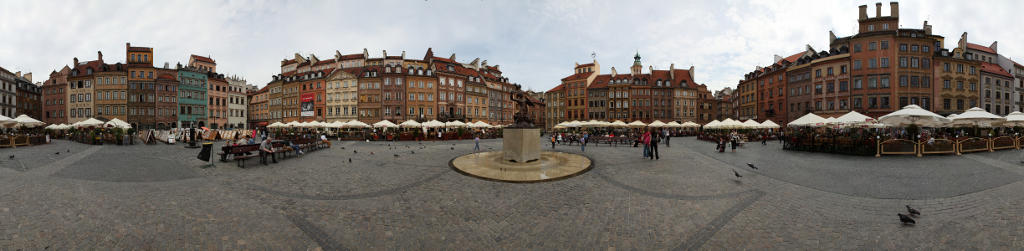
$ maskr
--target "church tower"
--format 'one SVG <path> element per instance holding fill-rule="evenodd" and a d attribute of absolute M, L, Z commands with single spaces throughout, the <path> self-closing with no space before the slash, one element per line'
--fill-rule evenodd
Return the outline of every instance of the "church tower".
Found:
<path fill-rule="evenodd" d="M 631 75 L 636 76 L 640 75 L 642 69 L 641 60 L 638 51 L 634 57 L 634 62 L 630 69 L 631 69 Z"/>

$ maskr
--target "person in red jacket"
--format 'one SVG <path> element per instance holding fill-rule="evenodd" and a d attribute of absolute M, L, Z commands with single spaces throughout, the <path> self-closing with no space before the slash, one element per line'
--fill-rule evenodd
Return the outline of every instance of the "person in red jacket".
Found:
<path fill-rule="evenodd" d="M 651 150 L 650 146 L 651 140 L 651 133 L 649 130 L 645 130 L 644 134 L 641 137 L 641 142 L 644 146 L 644 158 L 651 156 Z"/>

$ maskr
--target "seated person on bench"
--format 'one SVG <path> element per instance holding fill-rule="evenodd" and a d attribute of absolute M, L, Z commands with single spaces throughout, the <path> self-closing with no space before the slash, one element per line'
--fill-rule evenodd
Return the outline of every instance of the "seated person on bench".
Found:
<path fill-rule="evenodd" d="M 300 146 L 294 143 L 293 141 L 289 140 L 288 143 L 289 147 L 291 147 L 297 154 L 302 155 L 304 154 L 303 150 L 302 152 Z"/>
<path fill-rule="evenodd" d="M 276 155 L 274 155 L 273 146 L 271 142 L 271 140 L 268 136 L 260 145 L 259 150 L 260 153 L 261 163 L 265 165 L 267 164 L 267 160 L 266 159 L 267 155 L 270 155 L 273 161 L 273 163 L 277 163 L 276 159 Z"/>

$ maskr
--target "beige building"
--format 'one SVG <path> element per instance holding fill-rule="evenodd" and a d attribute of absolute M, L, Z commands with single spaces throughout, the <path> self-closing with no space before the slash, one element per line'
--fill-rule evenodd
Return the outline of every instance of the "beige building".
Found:
<path fill-rule="evenodd" d="M 73 68 L 68 78 L 69 86 L 67 104 L 68 123 L 73 123 L 85 120 L 94 116 L 93 110 L 94 106 L 93 97 L 94 91 L 93 82 L 95 78 L 94 74 L 100 71 L 104 65 L 101 57 L 97 60 L 85 62 L 81 62 L 75 57 L 73 63 Z"/>
<path fill-rule="evenodd" d="M 345 70 L 336 70 L 327 78 L 326 91 L 326 121 L 331 122 L 340 120 L 344 122 L 358 118 L 357 114 L 358 88 L 358 70 L 352 69 Z"/>

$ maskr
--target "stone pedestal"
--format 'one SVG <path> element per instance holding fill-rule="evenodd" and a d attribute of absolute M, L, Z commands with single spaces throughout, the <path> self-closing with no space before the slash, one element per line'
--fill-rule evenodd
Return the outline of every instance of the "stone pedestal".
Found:
<path fill-rule="evenodd" d="M 503 131 L 503 159 L 507 161 L 514 161 L 518 163 L 525 163 L 531 161 L 538 160 L 540 157 L 540 128 L 505 128 Z"/>

